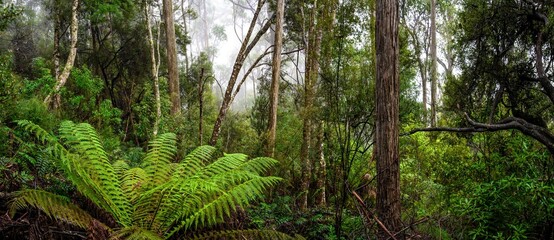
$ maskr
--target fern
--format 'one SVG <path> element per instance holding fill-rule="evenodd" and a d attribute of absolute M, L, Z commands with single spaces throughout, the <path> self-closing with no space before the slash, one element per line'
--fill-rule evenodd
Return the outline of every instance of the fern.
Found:
<path fill-rule="evenodd" d="M 107 156 L 93 127 L 86 123 L 76 124 L 70 121 L 66 121 L 61 123 L 60 132 L 61 137 L 69 147 L 70 155 L 70 165 L 74 171 L 74 176 L 80 184 L 76 184 L 76 187 L 96 204 L 112 214 L 117 221 L 124 226 L 130 226 L 130 205 L 127 199 L 123 195 L 119 178 L 116 176 L 115 171 Z"/>
<path fill-rule="evenodd" d="M 39 141 L 49 146 L 52 155 L 57 159 L 56 163 L 80 192 L 98 206 L 112 215 L 117 222 L 120 228 L 112 237 L 119 239 L 156 239 L 169 238 L 178 232 L 183 233 L 203 227 L 212 226 L 221 222 L 239 207 L 244 207 L 251 202 L 262 197 L 265 189 L 276 184 L 282 179 L 274 177 L 264 177 L 260 175 L 278 162 L 269 158 L 257 158 L 250 160 L 243 154 L 226 154 L 212 162 L 216 149 L 210 146 L 201 146 L 194 150 L 179 163 L 172 163 L 176 150 L 176 135 L 171 133 L 162 134 L 148 145 L 150 149 L 143 160 L 142 168 L 132 168 L 122 159 L 111 164 L 94 129 L 88 124 L 77 124 L 68 121 L 61 123 L 59 140 L 36 125 L 28 121 L 18 121 L 19 125 L 36 136 Z M 30 207 L 37 207 L 48 215 L 83 228 L 87 227 L 94 219 L 84 211 L 70 203 L 68 199 L 48 192 L 33 190 L 28 190 L 17 193 L 10 206 L 12 216 L 19 209 Z M 246 230 L 248 231 L 228 231 L 199 236 L 203 238 L 213 238 L 219 236 L 273 236 L 277 239 L 286 239 L 287 235 L 272 231 Z"/>
<path fill-rule="evenodd" d="M 156 186 L 167 181 L 171 175 L 171 171 L 170 164 L 173 158 L 176 151 L 177 150 L 175 146 L 176 142 L 176 135 L 172 133 L 167 133 L 161 135 L 149 144 L 150 149 L 147 154 L 143 161 L 143 167 L 147 174 L 150 186 Z"/>
<path fill-rule="evenodd" d="M 86 212 L 70 202 L 67 198 L 41 190 L 25 190 L 16 192 L 14 197 L 10 202 L 9 213 L 12 219 L 17 210 L 23 209 L 31 207 L 38 208 L 48 216 L 86 229 L 95 219 Z"/>
<path fill-rule="evenodd" d="M 112 239 L 118 239 L 137 240 L 163 240 L 160 236 L 153 232 L 143 228 L 132 226 L 134 227 L 124 228 L 116 232 L 111 238 Z"/>
<path fill-rule="evenodd" d="M 230 231 L 224 231 L 210 232 L 198 235 L 192 238 L 194 240 L 200 240 L 223 239 L 254 239 L 265 240 L 263 239 L 272 240 L 303 240 L 303 237 L 299 236 L 292 237 L 286 234 L 273 230 L 234 230 Z"/>
<path fill-rule="evenodd" d="M 178 166 L 172 177 L 175 179 L 180 179 L 192 176 L 194 174 L 198 171 L 210 160 L 211 160 L 216 149 L 211 146 L 205 145 L 197 148 L 187 155 L 185 158 Z"/>

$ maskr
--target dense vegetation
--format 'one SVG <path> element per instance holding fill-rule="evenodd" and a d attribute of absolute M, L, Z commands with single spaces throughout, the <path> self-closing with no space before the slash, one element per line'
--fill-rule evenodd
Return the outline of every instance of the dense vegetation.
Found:
<path fill-rule="evenodd" d="M 201 0 L 110 0 L 26 0 L 18 1 L 0 0 L 0 238 L 57 239 L 378 239 L 554 239 L 554 25 L 554 4 L 549 1 L 517 0 L 366 0 L 273 0 L 225 0 L 222 5 Z M 391 162 L 399 166 L 398 185 L 393 190 L 399 193 L 399 211 L 383 212 L 383 192 L 384 160 L 390 149 L 383 149 L 383 133 L 393 133 L 399 141 Z M 384 10 L 397 9 L 397 33 L 391 39 L 378 40 L 388 32 L 382 27 Z M 383 130 L 383 110 L 393 101 L 398 103 L 396 132 Z M 383 68 L 396 71 L 398 94 L 396 100 L 383 86 Z M 382 43 L 397 43 L 397 69 L 389 66 Z M 223 65 L 217 63 L 227 48 L 234 49 L 233 58 Z M 228 14 L 233 21 L 218 26 L 216 14 Z M 227 46 L 229 38 L 240 38 L 236 46 Z"/>

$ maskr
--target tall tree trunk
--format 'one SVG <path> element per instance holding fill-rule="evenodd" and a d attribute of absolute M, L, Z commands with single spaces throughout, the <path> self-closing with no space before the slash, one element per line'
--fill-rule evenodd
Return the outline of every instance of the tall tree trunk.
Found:
<path fill-rule="evenodd" d="M 61 26 L 60 11 L 56 9 L 55 13 L 54 32 L 54 51 L 53 55 L 54 61 L 54 65 L 55 79 L 59 79 L 60 73 L 60 66 L 59 68 L 60 62 L 60 46 L 61 30 Z M 58 6 L 58 3 L 56 3 L 56 6 Z"/>
<path fill-rule="evenodd" d="M 318 78 L 319 66 L 319 57 L 320 53 L 322 36 L 323 32 L 321 26 L 317 25 L 315 19 L 318 19 L 318 8 L 316 0 L 311 15 L 311 21 L 308 32 L 308 43 L 306 47 L 306 64 L 304 88 L 303 124 L 303 139 L 300 156 L 302 172 L 302 177 L 301 190 L 302 194 L 300 198 L 300 209 L 304 210 L 308 208 L 308 196 L 313 166 L 312 160 L 310 159 L 311 139 L 312 123 L 314 103 L 314 94 L 316 82 Z"/>
<path fill-rule="evenodd" d="M 437 52 L 436 33 L 437 29 L 436 28 L 436 0 L 431 0 L 431 24 L 430 28 L 431 40 L 430 48 L 431 54 L 431 72 L 430 70 L 431 76 L 431 114 L 430 119 L 431 127 L 435 127 L 437 118 L 436 119 L 437 97 Z"/>
<path fill-rule="evenodd" d="M 204 82 L 204 68 L 201 68 L 201 73 L 200 73 L 198 90 L 199 104 L 199 145 L 203 145 L 203 102 Z"/>
<path fill-rule="evenodd" d="M 176 41 L 174 25 L 173 6 L 172 0 L 163 0 L 163 12 L 165 25 L 166 35 L 167 56 L 168 60 L 168 73 L 169 91 L 171 104 L 170 113 L 174 116 L 180 113 L 181 107 L 179 81 L 177 58 L 176 45 Z"/>
<path fill-rule="evenodd" d="M 376 61 L 377 67 L 376 90 L 376 116 L 375 151 L 377 163 L 377 216 L 390 232 L 397 232 L 401 227 L 400 189 L 399 180 L 400 175 L 399 168 L 399 76 L 398 13 L 398 1 L 394 0 L 377 0 L 376 33 Z M 380 235 L 380 239 L 386 239 L 390 237 L 381 230 Z"/>
<path fill-rule="evenodd" d="M 181 10 L 183 23 L 184 35 L 187 36 L 188 34 L 187 11 L 186 13 L 185 3 L 186 0 L 181 0 Z M 188 73 L 189 69 L 189 60 L 187 52 L 188 47 L 187 45 L 189 44 L 186 44 L 184 45 L 185 49 L 183 49 L 184 56 L 185 60 L 185 73 Z"/>
<path fill-rule="evenodd" d="M 77 52 L 78 30 L 78 20 L 77 18 L 79 2 L 78 0 L 73 0 L 72 9 L 72 16 L 70 29 L 71 31 L 71 42 L 70 51 L 64 68 L 61 74 L 57 77 L 57 82 L 53 90 L 53 93 L 51 93 L 45 98 L 44 102 L 49 108 L 54 109 L 60 108 L 61 100 L 60 91 L 67 81 L 68 78 L 73 67 Z M 59 41 L 58 43 L 58 49 L 59 47 Z"/>
<path fill-rule="evenodd" d="M 317 141 L 317 145 L 318 149 L 317 150 L 319 161 L 319 167 L 317 176 L 317 189 L 318 193 L 316 197 L 316 204 L 321 207 L 326 207 L 326 174 L 327 176 L 326 168 L 326 164 L 324 152 L 324 122 L 320 121 L 318 132 Z"/>
<path fill-rule="evenodd" d="M 223 121 L 230 106 L 233 100 L 233 90 L 235 87 L 237 81 L 238 75 L 243 65 L 246 58 L 249 54 L 252 49 L 257 43 L 261 37 L 269 28 L 271 24 L 271 20 L 268 20 L 257 33 L 251 41 L 251 37 L 255 27 L 258 17 L 263 5 L 265 4 L 266 0 L 259 0 L 256 10 L 252 19 L 247 33 L 244 39 L 243 39 L 241 47 L 237 55 L 228 84 L 225 91 L 219 113 L 214 126 L 211 138 L 210 139 L 209 144 L 213 146 L 217 143 L 221 130 L 221 126 Z M 237 92 L 240 90 L 240 86 L 234 91 Z"/>
<path fill-rule="evenodd" d="M 275 152 L 275 146 L 277 122 L 278 99 L 279 93 L 279 86 L 280 76 L 281 62 L 282 40 L 283 25 L 284 13 L 284 0 L 277 0 L 277 4 L 276 19 L 274 39 L 274 44 L 272 71 L 272 80 L 270 92 L 270 108 L 268 128 L 268 136 L 266 150 L 266 155 L 274 158 Z"/>
<path fill-rule="evenodd" d="M 161 104 L 159 88 L 159 81 L 158 72 L 159 66 L 156 59 L 154 40 L 152 32 L 152 28 L 150 20 L 149 7 L 147 4 L 144 8 L 146 21 L 147 25 L 148 39 L 150 49 L 151 65 L 151 71 L 152 77 L 154 81 L 154 91 L 155 99 L 156 113 L 155 122 L 153 128 L 153 135 L 156 137 L 159 129 L 159 124 L 161 117 Z"/>

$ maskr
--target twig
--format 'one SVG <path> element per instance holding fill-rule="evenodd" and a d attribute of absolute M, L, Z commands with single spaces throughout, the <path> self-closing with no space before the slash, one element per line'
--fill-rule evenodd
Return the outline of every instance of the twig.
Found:
<path fill-rule="evenodd" d="M 384 232 L 388 234 L 393 240 L 397 240 L 395 237 L 386 227 L 375 215 L 370 212 L 372 211 L 367 211 L 365 203 L 363 201 L 358 194 L 354 191 L 352 191 L 352 193 L 356 199 L 362 206 L 363 212 L 365 216 L 369 219 L 369 218 L 373 218 L 378 224 Z"/>

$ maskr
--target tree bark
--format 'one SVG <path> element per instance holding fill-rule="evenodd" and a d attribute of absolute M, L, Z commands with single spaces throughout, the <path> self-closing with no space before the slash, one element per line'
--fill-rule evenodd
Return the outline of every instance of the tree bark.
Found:
<path fill-rule="evenodd" d="M 305 211 L 308 207 L 308 201 L 309 187 L 311 180 L 313 165 L 311 158 L 310 160 L 311 138 L 312 124 L 315 86 L 318 78 L 321 43 L 323 31 L 320 25 L 316 24 L 318 17 L 318 11 L 320 7 L 317 6 L 317 1 L 315 1 L 310 17 L 311 21 L 308 32 L 308 42 L 306 48 L 306 66 L 304 84 L 303 124 L 303 140 L 300 154 L 302 174 L 301 190 L 302 194 L 300 198 L 300 209 Z"/>
<path fill-rule="evenodd" d="M 183 23 L 184 36 L 186 36 L 188 35 L 188 31 L 187 14 L 185 7 L 185 4 L 184 4 L 186 0 L 181 0 L 181 11 Z M 186 44 L 184 45 L 185 49 L 182 49 L 184 56 L 185 63 L 184 65 L 185 69 L 185 73 L 188 73 L 189 69 L 189 60 L 187 52 L 188 47 L 187 45 L 189 44 Z"/>
<path fill-rule="evenodd" d="M 174 22 L 173 9 L 173 4 L 172 0 L 163 0 L 163 12 L 165 25 L 166 35 L 166 41 L 168 64 L 168 73 L 169 91 L 171 104 L 170 113 L 174 116 L 180 113 L 181 109 L 180 93 L 178 68 L 177 59 L 176 42 Z"/>
<path fill-rule="evenodd" d="M 316 197 L 316 204 L 321 207 L 326 207 L 326 174 L 327 176 L 326 168 L 326 164 L 324 152 L 324 123 L 322 120 L 319 125 L 317 140 L 317 145 L 318 149 L 317 149 L 319 161 L 319 167 L 317 177 L 317 186 L 318 193 Z"/>
<path fill-rule="evenodd" d="M 282 41 L 283 24 L 284 14 L 284 0 L 277 0 L 277 5 L 276 18 L 274 40 L 274 48 L 272 58 L 272 80 L 270 92 L 270 108 L 268 128 L 268 134 L 266 150 L 266 155 L 271 157 L 275 157 L 275 148 L 277 121 L 278 100 L 281 63 Z"/>
<path fill-rule="evenodd" d="M 376 118 L 375 149 L 377 165 L 377 215 L 386 228 L 394 233 L 401 228 L 400 188 L 399 181 L 400 175 L 399 166 L 399 74 L 398 15 L 398 1 L 392 0 L 377 0 L 376 33 L 376 63 L 377 67 L 376 90 Z M 389 237 L 381 230 L 379 236 L 380 239 L 386 239 Z"/>
<path fill-rule="evenodd" d="M 204 68 L 201 68 L 201 72 L 200 73 L 198 90 L 199 104 L 199 133 L 199 145 L 203 145 L 203 102 L 204 82 Z"/>
<path fill-rule="evenodd" d="M 75 59 L 77 54 L 78 30 L 78 20 L 77 18 L 79 2 L 78 0 L 73 0 L 72 9 L 72 17 L 70 29 L 71 31 L 71 45 L 69 55 L 63 70 L 61 74 L 58 76 L 56 85 L 53 90 L 53 93 L 50 94 L 45 98 L 44 103 L 51 109 L 56 109 L 60 107 L 61 101 L 60 91 L 67 81 L 74 64 Z M 59 41 L 58 46 L 59 48 Z"/>
<path fill-rule="evenodd" d="M 437 29 L 436 28 L 436 0 L 431 0 L 431 24 L 430 28 L 431 40 L 430 48 L 431 54 L 431 72 L 430 70 L 431 76 L 431 111 L 430 122 L 432 127 L 436 127 L 436 119 L 437 97 L 437 54 L 436 33 Z"/>
<path fill-rule="evenodd" d="M 59 68 L 60 62 L 60 48 L 61 28 L 61 22 L 59 9 L 55 11 L 54 33 L 54 51 L 53 55 L 54 61 L 54 65 L 55 79 L 59 79 L 60 73 L 60 66 Z"/>
<path fill-rule="evenodd" d="M 152 28 L 150 20 L 149 7 L 147 4 L 144 8 L 146 21 L 147 25 L 148 39 L 150 49 L 151 65 L 151 71 L 152 77 L 154 81 L 154 91 L 155 99 L 156 115 L 154 124 L 153 129 L 153 135 L 156 137 L 159 129 L 159 124 L 161 117 L 161 102 L 159 88 L 159 81 L 158 72 L 159 66 L 157 62 L 156 57 L 154 41 L 152 32 Z"/>

